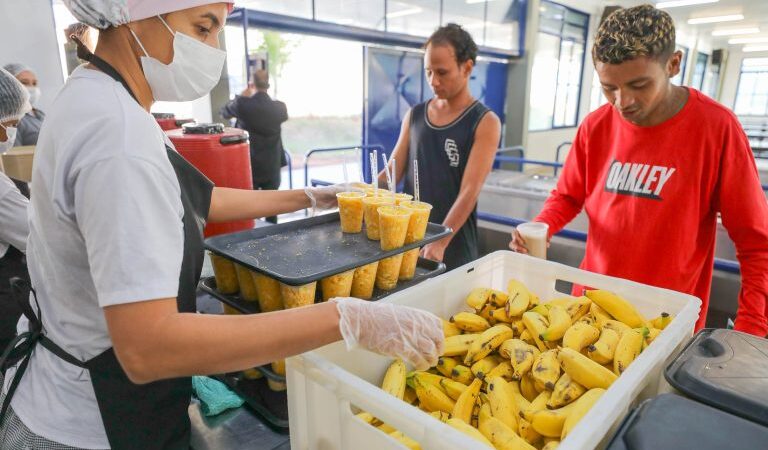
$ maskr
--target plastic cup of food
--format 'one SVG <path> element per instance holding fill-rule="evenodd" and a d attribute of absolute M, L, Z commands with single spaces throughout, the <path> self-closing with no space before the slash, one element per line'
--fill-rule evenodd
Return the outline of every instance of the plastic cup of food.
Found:
<path fill-rule="evenodd" d="M 355 270 L 353 269 L 348 271 L 327 277 L 321 280 L 321 288 L 323 301 L 327 301 L 331 298 L 338 297 L 350 297 Z"/>
<path fill-rule="evenodd" d="M 400 254 L 381 260 L 378 267 L 375 286 L 379 289 L 387 291 L 395 288 L 398 281 L 401 263 L 402 263 L 403 255 L 401 252 Z"/>
<path fill-rule="evenodd" d="M 405 193 L 398 193 L 394 195 L 396 205 L 400 207 L 402 203 L 407 202 L 412 200 L 413 196 L 409 194 Z"/>
<path fill-rule="evenodd" d="M 209 252 L 209 256 L 213 269 L 218 291 L 223 294 L 236 294 L 239 289 L 238 279 L 234 263 L 220 256 Z"/>
<path fill-rule="evenodd" d="M 516 228 L 525 241 L 528 254 L 535 257 L 543 259 L 547 259 L 547 248 L 548 224 L 539 222 L 529 222 L 518 225 Z"/>
<path fill-rule="evenodd" d="M 415 272 L 419 256 L 420 249 L 416 248 L 408 251 L 403 254 L 402 262 L 400 268 L 398 279 L 401 281 L 407 281 L 413 279 Z"/>
<path fill-rule="evenodd" d="M 281 291 L 279 282 L 263 274 L 255 272 L 252 272 L 253 281 L 257 292 L 259 305 L 261 312 L 269 312 L 283 309 L 283 304 Z"/>
<path fill-rule="evenodd" d="M 280 282 L 280 289 L 284 306 L 287 309 L 295 308 L 313 304 L 315 299 L 317 281 L 303 285 L 297 286 L 291 286 Z"/>
<path fill-rule="evenodd" d="M 347 233 L 357 233 L 361 232 L 362 228 L 364 212 L 363 203 L 363 199 L 367 196 L 362 192 L 342 192 L 337 194 L 341 226 L 342 232 Z"/>
<path fill-rule="evenodd" d="M 261 379 L 263 376 L 262 372 L 254 368 L 250 369 L 249 369 L 242 371 L 243 377 L 247 379 L 252 380 Z"/>
<path fill-rule="evenodd" d="M 417 201 L 405 201 L 400 204 L 401 207 L 411 211 L 411 214 L 404 244 L 409 244 L 424 239 L 432 207 L 429 203 Z"/>
<path fill-rule="evenodd" d="M 367 197 L 363 200 L 366 231 L 367 239 L 374 240 L 379 240 L 380 236 L 379 231 L 379 222 L 378 207 L 389 205 L 394 205 L 394 200 L 389 197 L 380 197 Z"/>
<path fill-rule="evenodd" d="M 244 301 L 255 302 L 258 300 L 258 294 L 253 279 L 252 271 L 241 265 L 235 264 L 238 281 L 240 289 L 240 296 Z"/>
<path fill-rule="evenodd" d="M 379 261 L 359 267 L 354 270 L 353 280 L 350 295 L 357 298 L 368 300 L 372 299 Z"/>
<path fill-rule="evenodd" d="M 410 221 L 411 211 L 405 208 L 389 205 L 391 206 L 382 206 L 378 208 L 380 243 L 381 249 L 385 251 L 393 250 L 403 246 Z"/>

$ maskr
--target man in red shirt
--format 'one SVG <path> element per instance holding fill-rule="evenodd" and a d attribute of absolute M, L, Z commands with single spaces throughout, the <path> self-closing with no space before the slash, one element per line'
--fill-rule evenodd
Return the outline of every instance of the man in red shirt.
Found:
<path fill-rule="evenodd" d="M 694 89 L 672 85 L 670 81 L 680 70 L 681 52 L 675 52 L 675 24 L 666 12 L 645 5 L 616 11 L 599 28 L 593 49 L 593 59 L 608 103 L 589 115 L 580 126 L 557 186 L 534 221 L 548 223 L 550 236 L 560 230 L 584 208 L 589 218 L 589 232 L 582 269 L 692 294 L 702 300 L 702 308 L 696 329 L 704 327 L 709 300 L 718 212 L 736 247 L 741 269 L 742 283 L 735 329 L 761 336 L 768 334 L 768 204 L 762 191 L 752 152 L 741 126 L 732 112 Z M 524 240 L 515 232 L 509 248 L 526 253 Z"/>

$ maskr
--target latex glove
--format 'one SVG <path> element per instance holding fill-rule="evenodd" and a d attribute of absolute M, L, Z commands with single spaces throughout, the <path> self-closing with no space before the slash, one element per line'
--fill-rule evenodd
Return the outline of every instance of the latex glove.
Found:
<path fill-rule="evenodd" d="M 316 210 L 326 210 L 334 208 L 338 206 L 336 194 L 341 192 L 352 191 L 360 191 L 360 190 L 349 185 L 341 183 L 327 186 L 309 187 L 305 187 L 305 193 L 310 200 L 312 205 L 313 214 Z"/>
<path fill-rule="evenodd" d="M 414 366 L 418 370 L 424 370 L 437 364 L 438 357 L 443 353 L 444 343 L 444 334 L 441 320 L 431 313 L 413 308 L 380 302 L 371 302 L 355 298 L 342 297 L 330 299 L 338 306 L 340 330 L 349 351 L 359 346 L 368 350 L 388 356 L 400 358 Z"/>

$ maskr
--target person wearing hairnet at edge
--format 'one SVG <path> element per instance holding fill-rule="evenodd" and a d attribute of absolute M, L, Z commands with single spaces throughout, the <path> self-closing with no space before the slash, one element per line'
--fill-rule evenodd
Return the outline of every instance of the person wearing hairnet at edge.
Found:
<path fill-rule="evenodd" d="M 243 370 L 343 339 L 349 348 L 356 346 L 405 360 L 422 369 L 435 363 L 443 347 L 442 321 L 431 313 L 396 305 L 345 298 L 305 307 L 271 313 L 235 316 L 195 314 L 195 291 L 204 256 L 202 228 L 206 221 L 232 221 L 274 215 L 312 206 L 334 207 L 336 188 L 281 191 L 249 191 L 218 188 L 175 152 L 148 111 L 153 101 L 188 101 L 207 94 L 220 77 L 226 53 L 218 48 L 218 37 L 233 3 L 204 0 L 63 0 L 76 19 L 101 30 L 94 55 L 79 47 L 82 57 L 90 62 L 74 71 L 50 107 L 39 138 L 33 170 L 28 261 L 33 290 L 30 303 L 39 302 L 20 320 L 19 331 L 31 331 L 5 374 L 0 448 L 189 449 L 191 376 Z"/>
<path fill-rule="evenodd" d="M 27 217 L 28 200 L 20 192 L 9 177 L 0 171 L 0 348 L 4 349 L 16 335 L 16 324 L 22 311 L 11 295 L 9 280 L 14 277 L 28 278 L 24 256 L 29 229 Z M 19 119 L 30 109 L 29 94 L 22 84 L 11 74 L 0 68 L 0 155 L 13 147 Z"/>
<path fill-rule="evenodd" d="M 45 117 L 45 113 L 38 109 L 38 103 L 42 93 L 35 72 L 29 67 L 23 64 L 17 63 L 6 64 L 3 68 L 13 75 L 26 89 L 30 95 L 29 101 L 32 107 L 21 119 L 18 124 L 18 131 L 15 142 L 15 146 L 32 146 L 36 145 L 41 126 Z"/>

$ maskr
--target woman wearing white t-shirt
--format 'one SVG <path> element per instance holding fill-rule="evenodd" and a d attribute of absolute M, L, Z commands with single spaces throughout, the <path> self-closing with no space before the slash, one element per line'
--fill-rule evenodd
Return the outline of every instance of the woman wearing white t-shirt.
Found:
<path fill-rule="evenodd" d="M 348 344 L 404 358 L 422 368 L 435 362 L 443 341 L 441 321 L 434 315 L 413 309 L 346 298 L 304 308 L 249 316 L 215 316 L 195 314 L 195 290 L 203 260 L 202 229 L 206 221 L 232 221 L 273 215 L 317 205 L 328 207 L 335 205 L 335 189 L 307 191 L 247 191 L 217 188 L 173 150 L 148 111 L 154 100 L 187 101 L 206 95 L 218 81 L 225 58 L 217 43 L 232 1 L 208 4 L 209 0 L 64 0 L 76 18 L 101 30 L 95 56 L 80 47 L 81 57 L 91 63 L 74 71 L 50 108 L 40 135 L 35 157 L 28 251 L 30 275 L 38 304 L 19 324 L 31 344 L 40 343 L 33 353 L 17 350 L 5 375 L 3 408 L 6 415 L 0 427 L 0 448 L 90 449 L 109 448 L 164 449 L 188 448 L 190 430 L 187 412 L 191 393 L 190 376 L 242 370 L 302 352 L 343 338 Z"/>

